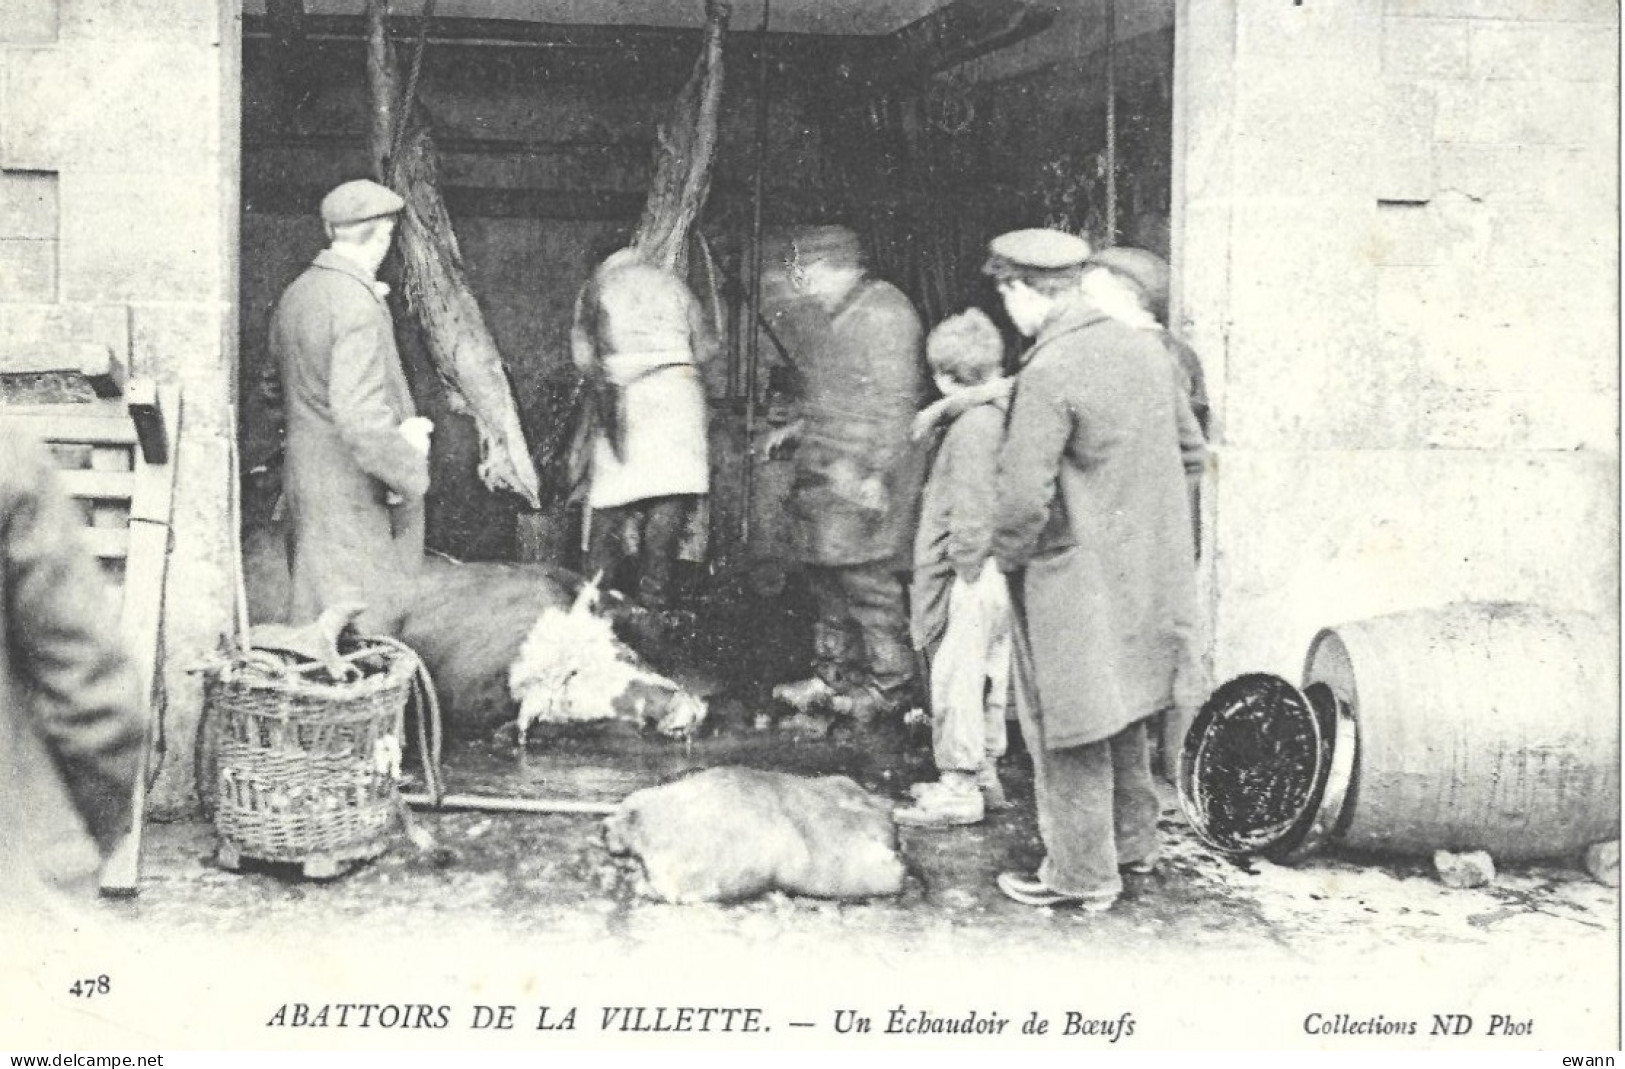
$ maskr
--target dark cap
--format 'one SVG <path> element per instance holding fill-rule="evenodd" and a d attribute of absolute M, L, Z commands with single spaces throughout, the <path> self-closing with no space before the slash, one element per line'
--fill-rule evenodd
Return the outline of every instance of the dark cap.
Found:
<path fill-rule="evenodd" d="M 1090 258 L 1090 245 L 1083 238 L 1058 230 L 1043 228 L 1030 228 L 1006 233 L 992 239 L 989 245 L 989 256 L 983 267 L 983 273 L 999 278 L 1039 275 L 1077 270 Z"/>
<path fill-rule="evenodd" d="M 403 210 L 405 203 L 401 197 L 384 186 L 367 179 L 358 179 L 341 184 L 326 195 L 321 202 L 320 211 L 323 221 L 331 226 L 361 222 L 371 219 L 395 215 Z"/>
<path fill-rule="evenodd" d="M 1089 266 L 1105 267 L 1134 284 L 1142 293 L 1148 309 L 1160 319 L 1165 318 L 1169 291 L 1170 268 L 1160 256 L 1146 250 L 1120 245 L 1102 250 L 1090 259 Z"/>
<path fill-rule="evenodd" d="M 824 225 L 804 228 L 796 231 L 791 235 L 791 258 L 801 263 L 820 262 L 853 266 L 861 266 L 864 260 L 862 246 L 857 234 L 849 227 L 842 225 Z"/>

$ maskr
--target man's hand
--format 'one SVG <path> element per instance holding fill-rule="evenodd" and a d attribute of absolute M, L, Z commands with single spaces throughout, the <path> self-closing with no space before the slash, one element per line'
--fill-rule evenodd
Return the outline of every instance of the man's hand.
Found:
<path fill-rule="evenodd" d="M 402 422 L 399 427 L 400 432 L 414 448 L 426 457 L 430 451 L 430 440 L 434 427 L 433 422 L 426 417 L 412 417 Z"/>
<path fill-rule="evenodd" d="M 786 454 L 798 441 L 802 430 L 802 423 L 798 420 L 769 431 L 762 440 L 762 455 L 770 460 Z"/>

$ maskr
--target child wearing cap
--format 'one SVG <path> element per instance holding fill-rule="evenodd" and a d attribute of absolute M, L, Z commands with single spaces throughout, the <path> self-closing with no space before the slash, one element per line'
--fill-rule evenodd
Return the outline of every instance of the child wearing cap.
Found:
<path fill-rule="evenodd" d="M 1006 804 L 995 765 L 1006 749 L 1005 713 L 1010 671 L 1009 601 L 1004 576 L 991 561 L 998 451 L 1003 435 L 1007 400 L 1000 394 L 970 405 L 949 420 L 936 450 L 922 496 L 912 583 L 912 638 L 928 668 L 934 755 L 940 778 L 913 787 L 914 804 L 895 813 L 898 823 L 919 826 L 952 826 L 981 822 L 988 808 Z M 990 318 L 974 308 L 940 323 L 928 336 L 925 355 L 938 387 L 945 396 L 965 394 L 999 374 L 1004 342 Z"/>

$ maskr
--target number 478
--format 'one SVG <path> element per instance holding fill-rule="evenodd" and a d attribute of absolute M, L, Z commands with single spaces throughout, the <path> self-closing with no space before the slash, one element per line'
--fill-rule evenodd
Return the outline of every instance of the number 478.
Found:
<path fill-rule="evenodd" d="M 89 998 L 99 995 L 104 995 L 110 993 L 110 978 L 104 974 L 92 978 L 88 977 L 74 981 L 68 992 L 71 996 Z"/>

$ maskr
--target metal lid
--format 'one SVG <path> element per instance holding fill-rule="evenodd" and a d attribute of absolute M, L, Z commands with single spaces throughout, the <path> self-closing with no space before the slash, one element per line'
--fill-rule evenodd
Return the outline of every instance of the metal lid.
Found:
<path fill-rule="evenodd" d="M 1231 856 L 1276 855 L 1299 846 L 1302 836 L 1314 826 L 1333 756 L 1332 746 L 1335 727 L 1298 688 L 1276 676 L 1259 673 L 1240 676 L 1220 686 L 1202 707 L 1186 736 L 1180 771 L 1180 801 L 1196 833 L 1212 848 Z"/>

